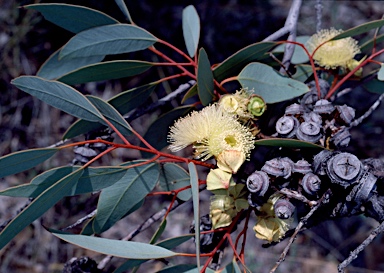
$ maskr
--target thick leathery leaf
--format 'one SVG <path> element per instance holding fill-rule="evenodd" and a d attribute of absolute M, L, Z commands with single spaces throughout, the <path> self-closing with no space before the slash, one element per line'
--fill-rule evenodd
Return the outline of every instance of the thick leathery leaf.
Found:
<path fill-rule="evenodd" d="M 109 228 L 122 218 L 126 213 L 146 196 L 154 187 L 158 181 L 159 173 L 159 165 L 152 163 L 128 169 L 127 173 L 118 181 L 113 185 L 107 188 L 103 189 L 100 195 L 97 210 L 97 214 L 93 224 L 93 228 L 97 234 L 101 233 Z"/>
<path fill-rule="evenodd" d="M 191 161 L 188 165 L 188 169 L 190 174 L 190 180 L 192 192 L 193 207 L 194 215 L 195 236 L 196 254 L 197 268 L 200 268 L 200 222 L 199 201 L 199 188 L 198 175 L 196 167 Z"/>
<path fill-rule="evenodd" d="M 75 184 L 82 174 L 83 170 L 79 168 L 79 170 L 68 175 L 58 181 L 42 193 L 36 198 L 13 219 L 0 233 L 0 250 L 8 243 L 20 232 L 26 227 L 34 221 L 41 216 L 61 199 L 68 194 L 68 193 Z"/>
<path fill-rule="evenodd" d="M 69 86 L 60 82 L 48 80 L 33 76 L 23 76 L 13 79 L 11 83 L 23 91 L 32 95 L 50 105 L 76 117 L 90 121 L 96 122 L 103 121 L 103 117 L 98 111 L 80 92 Z"/>
<path fill-rule="evenodd" d="M 105 56 L 99 55 L 101 56 L 95 56 L 71 59 L 59 60 L 59 55 L 61 48 L 53 53 L 44 63 L 40 68 L 36 75 L 43 78 L 50 80 L 56 79 L 68 73 L 81 67 L 100 62 Z"/>
<path fill-rule="evenodd" d="M 108 119 L 117 130 L 124 135 L 130 135 L 131 133 L 131 127 L 115 108 L 114 108 L 109 104 L 103 100 L 97 97 L 93 96 L 87 96 L 88 100 L 101 112 L 104 117 Z"/>
<path fill-rule="evenodd" d="M 360 25 L 344 31 L 338 35 L 331 39 L 331 40 L 335 40 L 344 38 L 358 35 L 364 33 L 365 33 L 373 29 L 382 27 L 383 25 L 384 27 L 384 19 L 380 19 L 382 20 L 374 20 Z"/>
<path fill-rule="evenodd" d="M 160 179 L 160 185 L 164 191 L 172 191 L 180 189 L 190 185 L 190 179 L 189 175 L 185 170 L 185 169 L 178 165 L 173 163 L 167 163 L 161 166 Z M 192 194 L 190 189 L 186 189 L 178 193 L 177 197 L 182 201 L 186 201 L 191 198 Z"/>
<path fill-rule="evenodd" d="M 304 94 L 309 91 L 308 86 L 301 82 L 293 79 L 287 78 L 283 76 L 276 71 L 271 67 L 267 65 L 260 63 L 251 63 L 246 66 L 240 73 L 237 78 L 243 87 L 252 90 L 253 88 L 253 93 L 262 97 L 266 103 L 274 103 L 283 101 L 288 100 L 293 98 Z"/>
<path fill-rule="evenodd" d="M 214 68 L 213 73 L 216 80 L 220 82 L 225 79 L 229 77 L 237 75 L 243 68 L 247 64 L 254 61 L 261 60 L 269 56 L 265 54 L 278 44 L 275 42 L 261 42 L 252 44 L 240 50 L 229 57 L 221 63 L 221 64 Z"/>
<path fill-rule="evenodd" d="M 66 233 L 60 231 L 54 230 L 50 230 L 51 233 L 57 237 L 65 241 L 70 243 L 81 247 L 87 249 L 107 255 L 124 258 L 131 259 L 158 259 L 176 256 L 178 254 L 176 253 L 161 247 L 145 243 L 117 240 L 81 235 Z"/>
<path fill-rule="evenodd" d="M 189 5 L 183 10 L 182 17 L 182 24 L 183 34 L 188 53 L 190 57 L 194 57 L 196 53 L 199 41 L 200 33 L 200 19 L 196 10 L 194 6 L 193 5 Z"/>
<path fill-rule="evenodd" d="M 103 55 L 133 52 L 145 49 L 153 45 L 157 40 L 157 38 L 145 30 L 139 27 L 127 24 L 117 24 L 113 25 L 110 25 L 98 27 L 83 31 L 71 38 L 63 47 L 58 58 L 73 58 Z"/>
<path fill-rule="evenodd" d="M 112 105 L 119 113 L 123 115 L 136 108 L 142 104 L 150 95 L 154 90 L 157 85 L 157 82 L 127 90 L 121 93 L 108 100 L 108 103 Z M 98 123 L 90 122 L 83 120 L 78 120 L 68 128 L 63 137 L 63 139 L 67 139 L 83 134 L 87 133 L 93 130 L 97 130 L 103 127 Z"/>
<path fill-rule="evenodd" d="M 212 72 L 210 63 L 206 52 L 202 47 L 199 52 L 197 72 L 197 85 L 198 93 L 200 100 L 202 103 L 202 105 L 206 106 L 210 103 L 212 102 L 214 95 L 214 81 L 213 74 Z"/>
<path fill-rule="evenodd" d="M 130 23 L 133 23 L 131 16 L 127 7 L 124 2 L 124 0 L 115 0 L 115 2 L 118 6 L 126 18 Z"/>
<path fill-rule="evenodd" d="M 33 149 L 22 151 L 17 152 L 4 156 L 0 158 L 0 178 L 3 177 L 21 172 L 32 168 L 48 159 L 56 153 L 60 149 L 56 148 L 43 148 L 39 149 Z"/>
<path fill-rule="evenodd" d="M 89 82 L 109 80 L 114 79 L 118 79 L 132 76 L 140 74 L 148 70 L 153 65 L 149 62 L 139 61 L 109 61 L 105 62 L 97 63 L 82 67 L 66 74 L 57 79 L 57 80 L 65 83 L 71 85 Z"/>
<path fill-rule="evenodd" d="M 96 10 L 82 6 L 66 4 L 51 3 L 47 4 L 35 4 L 24 6 L 25 8 L 30 9 L 36 10 L 42 13 L 45 19 L 65 29 L 74 33 L 80 32 L 84 30 L 100 26 L 114 24 L 119 23 L 118 21 L 106 14 Z"/>

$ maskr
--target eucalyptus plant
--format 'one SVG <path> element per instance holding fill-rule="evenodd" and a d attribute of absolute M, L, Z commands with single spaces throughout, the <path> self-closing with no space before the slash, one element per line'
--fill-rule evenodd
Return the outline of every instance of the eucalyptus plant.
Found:
<path fill-rule="evenodd" d="M 199 46 L 200 18 L 194 6 L 184 7 L 181 22 L 186 51 L 136 25 L 123 1 L 115 0 L 128 22 L 121 22 L 100 11 L 77 5 L 47 3 L 28 5 L 23 8 L 40 12 L 45 19 L 73 33 L 72 38 L 46 60 L 35 75 L 20 76 L 12 80 L 13 86 L 78 119 L 53 146 L 20 151 L 0 157 L 0 176 L 4 177 L 29 170 L 64 150 L 74 150 L 75 158 L 71 165 L 54 167 L 36 176 L 29 182 L 2 190 L 0 195 L 27 198 L 31 200 L 24 209 L 4 226 L 0 233 L 0 248 L 6 248 L 16 235 L 65 197 L 97 192 L 98 202 L 95 211 L 64 230 L 57 227 L 46 227 L 47 232 L 69 243 L 104 254 L 107 258 L 115 256 L 128 259 L 113 272 L 120 272 L 140 266 L 144 261 L 182 256 L 196 258 L 193 265 L 178 264 L 167 268 L 168 272 L 211 272 L 222 269 L 226 272 L 251 272 L 245 263 L 246 247 L 246 232 L 250 218 L 256 218 L 255 236 L 270 246 L 289 238 L 289 243 L 271 273 L 283 261 L 298 232 L 326 220 L 360 214 L 364 214 L 382 223 L 384 219 L 384 194 L 382 186 L 384 163 L 376 159 L 363 160 L 343 151 L 350 139 L 349 129 L 363 122 L 377 107 L 382 97 L 362 117 L 356 117 L 354 109 L 347 105 L 337 105 L 337 99 L 348 83 L 348 90 L 361 83 L 376 82 L 369 86 L 370 91 L 382 94 L 383 64 L 375 60 L 384 50 L 375 46 L 384 36 L 375 34 L 363 43 L 353 38 L 383 27 L 384 20 L 375 20 L 347 30 L 323 29 L 311 36 L 296 36 L 295 26 L 239 50 L 220 63 L 212 64 L 206 51 Z M 162 220 L 150 242 L 136 242 L 106 238 L 103 233 L 115 225 L 118 221 L 136 211 L 155 195 L 171 196 L 171 201 L 156 220 Z M 121 79 L 142 74 L 153 67 L 173 66 L 179 71 L 120 93 L 107 100 L 91 95 L 84 95 L 74 87 L 85 83 Z M 160 84 L 175 79 L 180 80 L 180 88 L 158 101 L 167 102 L 182 94 L 178 107 L 164 113 L 153 122 L 144 137 L 129 123 L 142 114 L 140 106 L 155 92 Z M 182 203 L 192 201 L 194 214 L 189 220 L 193 225 L 183 236 L 157 240 L 168 226 L 168 215 Z M 142 157 L 114 166 L 92 166 L 97 161 L 116 150 L 140 150 Z M 263 166 L 248 173 L 244 164 L 251 165 L 260 145 L 286 152 L 273 158 L 265 158 Z M 283 102 L 290 103 L 282 116 L 269 112 L 276 120 L 275 134 L 269 134 L 261 122 L 271 106 Z M 161 62 L 131 59 L 120 59 L 121 54 L 143 51 L 151 51 Z M 209 191 L 211 195 L 209 215 L 199 215 L 199 197 L 202 191 Z M 234 262 L 223 266 L 215 258 L 227 248 L 232 248 Z M 191 239 L 195 241 L 196 253 L 178 253 L 174 248 Z M 162 47 L 172 50 L 182 57 L 184 62 L 176 61 L 162 52 Z M 288 20 L 296 20 L 300 1 L 294 1 Z M 358 248 L 339 268 L 341 273 L 362 248 Z M 74 226 L 83 228 L 79 234 L 69 232 Z M 192 147 L 193 153 L 179 153 L 187 147 Z M 233 89 L 231 82 L 238 82 L 242 88 Z M 300 220 L 295 227 L 293 219 L 295 212 Z M 286 34 L 290 34 L 286 40 L 277 40 Z M 94 136 L 77 141 L 82 135 Z M 235 229 L 242 231 L 234 238 Z M 364 73 L 369 64 L 370 72 Z M 376 232 L 383 229 L 381 223 Z M 101 271 L 105 264 L 99 263 Z"/>

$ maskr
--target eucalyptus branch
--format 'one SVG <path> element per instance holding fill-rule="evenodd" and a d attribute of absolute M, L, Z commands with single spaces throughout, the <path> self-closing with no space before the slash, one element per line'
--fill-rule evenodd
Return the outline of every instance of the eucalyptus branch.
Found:
<path fill-rule="evenodd" d="M 322 0 L 316 0 L 315 8 L 316 10 L 316 32 L 320 31 L 322 27 L 322 13 L 323 7 Z"/>
<path fill-rule="evenodd" d="M 94 210 L 90 213 L 83 217 L 79 219 L 74 223 L 62 229 L 62 231 L 64 231 L 70 229 L 71 229 L 78 226 L 82 224 L 86 221 L 92 218 L 96 215 L 97 211 L 97 209 Z"/>
<path fill-rule="evenodd" d="M 372 114 L 373 110 L 374 112 L 380 104 L 383 99 L 384 95 L 384 93 L 379 96 L 379 97 L 374 103 L 363 115 L 351 122 L 350 127 L 353 127 L 358 125 L 362 123 L 364 119 L 365 119 Z"/>
<path fill-rule="evenodd" d="M 384 229 L 384 222 L 381 222 L 379 226 L 372 230 L 370 234 L 356 249 L 351 252 L 348 258 L 338 265 L 338 271 L 339 273 L 343 273 L 345 272 L 345 268 L 355 259 L 356 259 L 358 254 L 366 248 L 379 234 L 383 233 Z"/>

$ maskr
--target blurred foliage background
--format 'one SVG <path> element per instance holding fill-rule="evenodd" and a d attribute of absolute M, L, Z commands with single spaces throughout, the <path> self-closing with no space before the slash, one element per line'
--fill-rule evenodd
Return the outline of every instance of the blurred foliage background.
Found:
<path fill-rule="evenodd" d="M 0 0 L 0 156 L 23 149 L 48 146 L 57 142 L 74 119 L 22 92 L 10 85 L 11 79 L 23 75 L 34 75 L 46 59 L 69 40 L 72 34 L 46 21 L 39 13 L 19 7 L 23 5 L 48 2 L 39 0 L 31 1 Z M 218 63 L 245 46 L 260 41 L 283 26 L 292 1 L 280 0 L 211 0 L 207 1 L 187 0 L 171 1 L 140 0 L 126 2 L 135 23 L 157 36 L 185 50 L 181 25 L 182 9 L 191 4 L 195 6 L 200 16 L 202 29 L 200 46 L 205 48 L 212 63 Z M 343 260 L 351 250 L 367 237 L 371 229 L 378 224 L 362 216 L 325 223 L 300 235 L 291 250 L 287 260 L 280 267 L 278 272 L 335 272 L 338 261 Z M 21 233 L 11 245 L 0 251 L 0 272 L 60 272 L 65 262 L 74 256 L 89 255 L 99 261 L 102 257 L 63 243 L 55 239 L 37 223 Z M 380 19 L 384 11 L 384 3 L 380 1 L 323 1 L 323 28 L 332 27 L 346 29 L 371 20 Z M 349 150 L 362 158 L 383 158 L 384 145 L 383 134 L 384 107 L 380 106 L 365 122 L 352 131 L 353 136 Z M 41 221 L 48 226 L 63 227 L 92 211 L 96 205 L 84 197 L 65 199 L 46 214 Z M 161 77 L 167 71 L 154 69 L 137 77 L 115 81 L 83 84 L 75 87 L 85 94 L 91 94 L 107 99 L 120 92 Z M 284 248 L 285 242 L 269 249 L 263 249 L 251 231 L 248 237 L 248 263 L 253 272 L 268 272 Z M 384 237 L 380 236 L 353 263 L 348 272 L 384 272 Z M 73 154 L 60 154 L 36 169 L 17 176 L 6 177 L 0 181 L 0 189 L 29 182 L 32 177 L 47 168 L 70 163 Z M 159 206 L 163 200 L 152 199 L 151 205 L 147 203 L 137 213 L 123 220 L 107 234 L 114 238 L 122 238 L 143 220 L 140 216 Z M 316 30 L 315 0 L 303 1 L 298 27 L 298 35 L 312 35 Z M 358 109 L 357 116 L 363 114 L 378 96 L 357 89 L 341 99 L 338 104 L 346 103 Z M 124 17 L 113 1 L 72 0 L 55 2 L 82 5 L 102 11 L 124 23 Z M 0 197 L 0 224 L 14 216 L 27 200 Z M 190 204 L 185 204 L 173 214 L 172 235 L 188 233 L 188 224 L 183 220 L 183 213 L 191 214 Z M 132 124 L 140 133 L 145 133 L 146 127 L 157 114 L 144 116 Z M 185 82 L 170 81 L 168 85 L 163 85 L 148 104 Z M 147 52 L 139 52 L 134 58 L 155 61 L 153 55 Z M 143 272 L 150 272 L 156 269 L 157 264 L 142 268 Z M 149 232 L 140 235 L 142 240 L 148 240 Z M 177 59 L 174 53 L 165 49 L 164 52 Z M 187 248 L 194 248 L 192 242 Z"/>

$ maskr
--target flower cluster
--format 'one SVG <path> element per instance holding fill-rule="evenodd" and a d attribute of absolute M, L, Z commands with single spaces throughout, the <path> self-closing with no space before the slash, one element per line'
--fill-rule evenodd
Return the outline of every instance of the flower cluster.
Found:
<path fill-rule="evenodd" d="M 306 44 L 306 48 L 312 53 L 316 50 L 314 54 L 313 58 L 317 64 L 327 69 L 334 69 L 339 67 L 345 69 L 351 68 L 356 61 L 353 59 L 356 54 L 360 53 L 360 49 L 356 40 L 350 37 L 336 40 L 330 40 L 344 31 L 332 28 L 330 29 L 325 29 L 321 30 L 315 34 L 308 40 Z"/>

